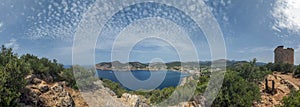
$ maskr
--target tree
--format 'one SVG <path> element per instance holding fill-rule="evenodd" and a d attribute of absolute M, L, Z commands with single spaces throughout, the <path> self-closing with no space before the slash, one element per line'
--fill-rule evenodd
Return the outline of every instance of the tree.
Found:
<path fill-rule="evenodd" d="M 228 71 L 226 72 L 224 80 L 223 85 L 217 97 L 212 105 L 214 107 L 221 107 L 225 106 L 234 107 L 240 107 L 238 106 L 244 107 L 248 107 L 252 106 L 253 101 L 255 101 L 259 100 L 260 97 L 259 92 L 259 88 L 255 83 L 247 81 L 240 76 L 239 76 L 237 72 L 232 71 Z"/>
<path fill-rule="evenodd" d="M 253 59 L 253 61 L 251 61 L 248 63 L 244 63 L 238 66 L 231 70 L 237 71 L 242 78 L 243 76 L 243 79 L 245 79 L 250 82 L 257 82 L 262 80 L 266 75 L 271 74 L 271 71 L 264 67 L 262 67 L 256 66 L 256 59 Z"/>
<path fill-rule="evenodd" d="M 18 98 L 19 98 L 21 94 L 21 90 L 24 88 L 27 83 L 25 79 L 25 77 L 28 73 L 29 72 L 29 68 L 27 64 L 22 60 L 19 60 L 16 54 L 13 54 L 12 49 L 8 49 L 3 46 L 2 46 L 0 58 L 1 59 L 0 72 L 0 105 L 5 106 L 16 106 L 16 105 L 18 102 Z"/>

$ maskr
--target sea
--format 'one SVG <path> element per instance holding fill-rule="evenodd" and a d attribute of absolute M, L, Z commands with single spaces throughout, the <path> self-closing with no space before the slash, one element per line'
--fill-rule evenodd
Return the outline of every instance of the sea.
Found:
<path fill-rule="evenodd" d="M 140 70 L 122 71 L 102 70 L 97 70 L 97 74 L 99 78 L 100 77 L 104 79 L 108 79 L 115 82 L 119 83 L 125 88 L 128 90 L 145 90 L 162 89 L 168 87 L 175 87 L 179 85 L 180 83 L 181 78 L 182 78 L 190 76 L 192 75 L 188 74 L 175 71 L 169 70 L 155 70 L 157 71 L 150 70 L 152 71 L 146 70 Z M 134 79 L 129 78 L 130 76 L 131 74 L 133 78 Z"/>

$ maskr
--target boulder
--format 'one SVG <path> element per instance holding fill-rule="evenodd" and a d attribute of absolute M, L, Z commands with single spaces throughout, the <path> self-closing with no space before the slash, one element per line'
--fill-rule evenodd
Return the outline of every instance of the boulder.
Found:
<path fill-rule="evenodd" d="M 57 83 L 56 84 L 51 87 L 51 88 L 55 93 L 59 93 L 63 91 L 63 88 L 61 84 Z"/>
<path fill-rule="evenodd" d="M 31 75 L 28 75 L 24 78 L 30 83 L 31 83 L 35 77 L 36 79 L 37 77 L 37 76 L 33 74 L 29 74 Z"/>
<path fill-rule="evenodd" d="M 71 95 L 66 91 L 64 86 L 60 83 L 56 83 L 52 85 L 48 84 L 41 80 L 41 84 L 37 85 L 34 85 L 34 84 L 26 86 L 26 90 L 28 90 L 28 92 L 24 92 L 26 93 L 22 96 L 22 102 L 28 106 L 35 106 L 50 107 L 54 106 L 61 107 L 74 107 L 75 105 L 74 101 Z M 48 87 L 51 86 L 51 88 Z"/>
<path fill-rule="evenodd" d="M 42 84 L 38 86 L 40 91 L 40 92 L 44 93 L 48 91 L 49 91 L 49 89 L 48 85 L 47 85 Z"/>
<path fill-rule="evenodd" d="M 32 78 L 34 79 L 30 82 L 33 84 L 37 84 L 36 85 L 41 83 L 43 81 L 41 79 L 37 78 Z"/>
<path fill-rule="evenodd" d="M 125 94 L 122 94 L 121 100 L 126 103 L 129 103 L 130 106 L 137 107 L 149 107 L 148 103 L 147 105 L 146 103 L 146 99 L 144 97 L 136 95 L 132 95 L 127 93 L 123 93 Z"/>

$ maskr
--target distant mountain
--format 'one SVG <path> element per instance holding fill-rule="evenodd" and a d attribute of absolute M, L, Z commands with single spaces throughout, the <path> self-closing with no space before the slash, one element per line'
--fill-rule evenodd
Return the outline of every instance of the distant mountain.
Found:
<path fill-rule="evenodd" d="M 146 64 L 138 62 L 134 62 L 122 63 L 118 61 L 115 61 L 111 62 L 104 62 L 96 64 L 96 68 L 102 70 L 111 70 L 112 68 L 119 69 L 129 69 L 127 68 L 134 69 L 142 69 L 147 67 L 149 65 L 147 64 Z"/>
<path fill-rule="evenodd" d="M 96 64 L 96 68 L 102 70 L 111 70 L 112 68 L 117 69 L 128 69 L 135 70 L 140 69 L 142 70 L 152 68 L 159 69 L 165 68 L 162 66 L 166 66 L 169 69 L 173 68 L 174 69 L 179 69 L 180 67 L 191 68 L 195 68 L 203 67 L 207 66 L 207 67 L 211 66 L 212 63 L 214 63 L 216 67 L 221 66 L 224 64 L 222 63 L 226 63 L 226 66 L 230 66 L 237 65 L 244 63 L 247 63 L 247 61 L 238 61 L 223 59 L 219 59 L 221 60 L 209 61 L 191 62 L 182 62 L 178 61 L 165 63 L 166 64 L 160 63 L 148 63 L 134 62 L 122 63 L 118 61 L 108 62 L 104 62 Z M 266 64 L 266 63 L 261 62 L 257 62 L 257 66 L 262 66 Z M 148 66 L 150 65 L 151 67 Z"/>

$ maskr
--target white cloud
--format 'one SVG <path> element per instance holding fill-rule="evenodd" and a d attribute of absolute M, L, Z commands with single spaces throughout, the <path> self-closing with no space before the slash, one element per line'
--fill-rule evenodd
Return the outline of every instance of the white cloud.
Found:
<path fill-rule="evenodd" d="M 146 18 L 132 23 L 123 30 L 116 39 L 115 41 L 107 40 L 99 42 L 97 48 L 100 49 L 105 50 L 109 49 L 110 46 L 104 46 L 108 44 L 104 42 L 108 42 L 113 43 L 114 47 L 112 51 L 112 55 L 113 53 L 117 59 L 123 61 L 122 58 L 126 62 L 124 58 L 128 58 L 128 52 L 133 50 L 131 49 L 138 44 L 139 44 L 139 46 L 147 47 L 142 49 L 136 50 L 134 50 L 134 52 L 143 53 L 141 54 L 148 53 L 158 54 L 165 53 L 170 53 L 174 54 L 182 55 L 184 61 L 185 60 L 193 60 L 197 59 L 194 56 L 198 54 L 193 52 L 195 52 L 195 51 L 191 40 L 190 40 L 188 35 L 177 25 L 175 23 L 165 19 L 157 18 Z M 179 52 L 175 53 L 174 53 L 174 49 Z M 152 50 L 151 50 L 154 46 L 156 48 Z M 141 42 L 141 44 L 138 43 Z"/>
<path fill-rule="evenodd" d="M 12 38 L 8 43 L 5 44 L 4 43 L 5 47 L 11 48 L 15 51 L 19 49 L 19 44 L 18 44 L 16 39 Z"/>
<path fill-rule="evenodd" d="M 287 29 L 291 32 L 294 32 L 299 33 L 300 31 L 300 1 L 298 0 L 279 0 L 277 1 L 276 2 L 274 8 L 272 12 L 273 17 L 276 18 L 275 26 L 276 28 Z M 276 30 L 278 29 L 273 29 Z"/>
<path fill-rule="evenodd" d="M 88 5 L 84 3 L 79 1 L 77 2 L 73 2 L 69 5 L 66 0 L 61 1 L 63 2 L 52 2 L 48 4 L 47 8 L 39 9 L 31 8 L 35 11 L 34 12 L 32 16 L 28 16 L 26 20 L 32 23 L 31 27 L 26 30 L 25 33 L 30 39 L 56 39 L 67 40 L 71 40 L 75 32 L 77 26 L 81 19 L 83 12 L 87 9 Z M 40 3 L 42 2 L 37 1 L 38 6 L 43 7 L 45 7 L 45 4 Z"/>

